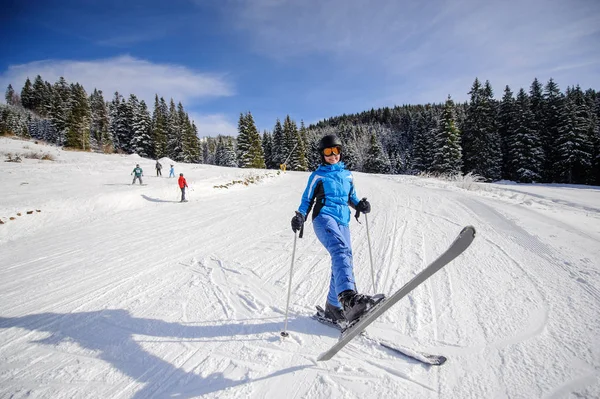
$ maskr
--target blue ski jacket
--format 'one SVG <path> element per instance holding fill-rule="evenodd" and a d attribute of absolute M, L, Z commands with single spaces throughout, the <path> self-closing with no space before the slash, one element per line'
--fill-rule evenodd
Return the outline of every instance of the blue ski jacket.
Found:
<path fill-rule="evenodd" d="M 298 210 L 305 218 L 310 211 L 314 204 L 314 207 L 312 219 L 316 218 L 320 214 L 325 214 L 331 216 L 341 225 L 348 226 L 350 221 L 351 213 L 349 207 L 355 208 L 359 201 L 355 191 L 352 173 L 346 169 L 343 161 L 332 165 L 321 165 L 310 175 L 307 186 L 303 194 L 301 204 Z"/>

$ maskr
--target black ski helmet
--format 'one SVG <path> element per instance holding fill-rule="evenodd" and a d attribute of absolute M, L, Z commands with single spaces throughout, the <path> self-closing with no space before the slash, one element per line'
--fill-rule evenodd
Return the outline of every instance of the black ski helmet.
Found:
<path fill-rule="evenodd" d="M 324 164 L 326 164 L 324 154 L 323 156 L 323 152 L 324 148 L 339 147 L 343 149 L 342 143 L 338 136 L 331 134 L 333 135 L 329 135 L 323 136 L 319 142 L 318 149 L 321 161 Z M 341 153 L 340 155 L 340 161 L 341 159 Z"/>
<path fill-rule="evenodd" d="M 343 147 L 341 141 L 338 136 L 334 135 L 327 135 L 323 137 L 320 139 L 318 148 L 319 152 L 322 152 L 325 148 L 336 147 Z"/>

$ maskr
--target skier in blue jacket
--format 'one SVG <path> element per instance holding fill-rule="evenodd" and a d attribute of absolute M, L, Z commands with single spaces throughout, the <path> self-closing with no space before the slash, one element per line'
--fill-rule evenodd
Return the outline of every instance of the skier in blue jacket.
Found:
<path fill-rule="evenodd" d="M 369 310 L 374 302 L 370 296 L 357 293 L 353 269 L 352 252 L 349 225 L 351 214 L 349 206 L 365 214 L 370 212 L 370 203 L 365 199 L 359 200 L 355 191 L 352 173 L 346 169 L 341 159 L 343 147 L 341 140 L 336 135 L 327 135 L 320 140 L 318 149 L 321 157 L 322 163 L 310 176 L 299 207 L 291 221 L 292 230 L 295 232 L 301 229 L 308 214 L 314 205 L 312 220 L 315 233 L 331 256 L 332 270 L 325 311 L 325 316 L 336 322 L 345 321 L 353 321 Z"/>

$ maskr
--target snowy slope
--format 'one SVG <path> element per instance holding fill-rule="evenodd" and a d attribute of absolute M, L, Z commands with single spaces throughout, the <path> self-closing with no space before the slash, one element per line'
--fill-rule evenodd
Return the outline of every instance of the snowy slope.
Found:
<path fill-rule="evenodd" d="M 436 179 L 354 173 L 359 197 L 368 196 L 374 210 L 369 217 L 378 292 L 390 293 L 404 284 L 447 246 L 464 225 L 473 224 L 479 233 L 470 249 L 391 309 L 369 329 L 369 335 L 449 357 L 442 367 L 427 367 L 358 337 L 329 362 L 315 362 L 316 357 L 336 341 L 336 331 L 311 319 L 315 304 L 323 305 L 330 274 L 328 257 L 308 223 L 303 240 L 299 238 L 292 284 L 288 339 L 282 339 L 293 239 L 289 224 L 308 178 L 308 173 L 221 168 L 207 165 L 176 164 L 176 173 L 184 173 L 192 189 L 188 203 L 181 204 L 175 179 L 154 177 L 154 161 L 128 155 L 105 155 L 63 151 L 53 147 L 0 137 L 0 154 L 36 152 L 52 154 L 54 161 L 26 159 L 21 163 L 0 162 L 0 256 L 0 397 L 5 398 L 212 398 L 537 398 L 600 397 L 600 187 L 494 184 L 470 191 Z M 372 293 L 366 224 L 351 223 L 358 289 Z M 132 186 L 130 173 L 137 162 L 145 169 L 144 186 Z M 214 188 L 251 177 L 261 177 L 260 182 Z"/>

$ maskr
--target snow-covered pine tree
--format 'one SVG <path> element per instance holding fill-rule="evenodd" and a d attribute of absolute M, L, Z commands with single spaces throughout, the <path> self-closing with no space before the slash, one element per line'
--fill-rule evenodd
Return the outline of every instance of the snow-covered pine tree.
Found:
<path fill-rule="evenodd" d="M 64 143 L 68 122 L 70 115 L 70 106 L 69 108 L 71 92 L 70 88 L 64 77 L 60 77 L 58 81 L 54 85 L 52 91 L 53 95 L 50 113 L 50 119 L 54 129 L 56 136 L 50 138 L 50 141 L 62 147 Z"/>
<path fill-rule="evenodd" d="M 302 120 L 300 128 L 301 129 L 297 129 L 297 145 L 295 153 L 295 159 L 294 161 L 296 165 L 294 170 L 305 171 L 309 170 L 308 169 L 307 144 L 306 129 Z"/>
<path fill-rule="evenodd" d="M 126 152 L 128 152 L 130 144 L 130 138 L 128 122 L 128 113 L 129 113 L 126 101 L 123 98 L 118 92 L 115 92 L 114 96 L 109 106 L 109 131 L 113 138 L 113 142 L 115 150 Z"/>
<path fill-rule="evenodd" d="M 191 163 L 199 163 L 201 158 L 200 153 L 200 144 L 195 125 L 193 125 L 188 114 L 184 110 L 183 106 L 179 102 L 178 107 L 178 112 L 179 118 L 182 124 L 183 134 L 182 150 L 184 162 Z"/>
<path fill-rule="evenodd" d="M 90 132 L 90 140 L 92 148 L 97 151 L 99 150 L 110 153 L 113 149 L 112 137 L 109 133 L 109 124 L 108 109 L 101 90 L 94 89 L 94 91 L 89 97 L 91 115 Z"/>
<path fill-rule="evenodd" d="M 287 156 L 285 150 L 285 142 L 284 137 L 283 128 L 279 119 L 277 117 L 272 136 L 272 158 L 271 160 L 275 168 L 279 168 L 284 161 Z"/>
<path fill-rule="evenodd" d="M 431 168 L 434 173 L 451 175 L 460 174 L 462 166 L 462 150 L 460 142 L 460 132 L 456 125 L 454 113 L 454 102 L 449 96 L 446 102 L 438 130 L 434 143 L 434 153 Z"/>
<path fill-rule="evenodd" d="M 377 136 L 375 132 L 372 132 L 370 138 L 370 144 L 365 162 L 363 168 L 364 172 L 369 173 L 378 173 L 382 174 L 389 173 L 390 167 L 390 162 L 386 154 L 385 154 Z"/>
<path fill-rule="evenodd" d="M 250 141 L 247 123 L 247 120 L 244 114 L 240 112 L 240 116 L 238 122 L 237 148 L 237 152 L 238 166 L 244 168 L 247 156 L 250 150 Z"/>
<path fill-rule="evenodd" d="M 296 162 L 295 152 L 297 149 L 298 142 L 297 139 L 297 128 L 295 124 L 291 119 L 289 115 L 286 115 L 283 125 L 284 148 L 283 151 L 284 159 L 287 163 L 287 168 L 290 170 L 297 170 L 295 162 Z"/>
<path fill-rule="evenodd" d="M 416 130 L 412 150 L 411 168 L 415 173 L 427 172 L 431 171 L 433 156 L 433 144 L 438 123 L 437 118 L 432 107 L 428 104 L 417 116 Z"/>
<path fill-rule="evenodd" d="M 217 142 L 215 154 L 215 165 L 218 166 L 222 166 L 222 160 L 224 157 L 224 147 L 225 149 L 224 139 L 222 135 L 217 136 Z"/>
<path fill-rule="evenodd" d="M 262 137 L 262 144 L 263 150 L 265 157 L 265 164 L 267 169 L 275 169 L 279 166 L 274 163 L 272 158 L 273 156 L 272 149 L 273 143 L 271 134 L 265 130 Z"/>
<path fill-rule="evenodd" d="M 529 183 L 541 180 L 541 171 L 543 160 L 543 152 L 539 138 L 538 131 L 533 128 L 536 124 L 529 97 L 525 91 L 521 88 L 517 96 L 515 107 L 516 112 L 515 125 L 515 129 L 510 137 L 508 149 L 510 161 L 511 161 L 510 170 L 514 172 L 513 180 L 518 182 Z"/>
<path fill-rule="evenodd" d="M 581 89 L 578 84 L 575 88 L 567 88 L 564 104 L 561 114 L 561 119 L 559 127 L 558 138 L 556 143 L 557 157 L 556 169 L 558 174 L 557 180 L 563 183 L 584 184 L 588 181 L 592 165 L 592 158 L 593 146 L 590 135 L 590 112 Z"/>
<path fill-rule="evenodd" d="M 147 106 L 144 100 L 138 102 L 136 97 L 135 101 L 130 96 L 130 105 L 132 108 L 132 128 L 131 151 L 145 158 L 154 158 L 154 146 L 151 129 L 152 125 L 152 120 Z"/>
<path fill-rule="evenodd" d="M 204 164 L 216 165 L 215 153 L 216 153 L 217 140 L 211 137 L 206 137 L 201 140 L 202 159 Z"/>
<path fill-rule="evenodd" d="M 238 166 L 235 153 L 233 146 L 233 141 L 231 137 L 227 137 L 219 135 L 217 140 L 217 144 L 215 157 L 215 161 L 216 165 L 220 166 L 229 167 L 236 167 Z"/>
<path fill-rule="evenodd" d="M 26 81 L 21 91 L 21 103 L 24 109 L 33 110 L 34 108 L 34 99 L 33 86 L 28 76 L 26 80 Z"/>
<path fill-rule="evenodd" d="M 11 84 L 9 84 L 5 93 L 5 99 L 7 104 L 10 105 L 15 105 L 20 104 L 20 99 L 18 95 L 15 92 Z"/>
<path fill-rule="evenodd" d="M 560 91 L 559 86 L 555 83 L 553 79 L 550 79 L 545 86 L 544 95 L 544 126 L 540 137 L 543 150 L 545 155 L 543 169 L 543 181 L 550 182 L 556 181 L 557 177 L 555 165 L 557 161 L 557 151 L 556 144 L 558 140 L 561 115 L 564 104 L 564 96 Z"/>
<path fill-rule="evenodd" d="M 291 160 L 292 166 L 292 170 L 301 171 L 308 171 L 308 163 L 305 145 L 300 131 L 296 129 L 296 144 L 295 149 L 292 154 L 292 158 Z"/>
<path fill-rule="evenodd" d="M 508 85 L 506 84 L 503 97 L 499 107 L 498 120 L 498 129 L 501 141 L 501 147 L 503 159 L 502 164 L 502 179 L 514 179 L 516 174 L 512 167 L 513 163 L 510 157 L 509 148 L 512 146 L 510 140 L 514 137 L 514 133 L 516 130 L 516 106 L 512 91 Z"/>
<path fill-rule="evenodd" d="M 530 87 L 529 96 L 531 111 L 533 116 L 531 128 L 537 137 L 541 146 L 541 140 L 542 132 L 545 127 L 545 114 L 543 90 L 542 84 L 535 78 Z M 536 181 L 541 181 L 543 178 L 543 172 L 544 160 L 546 156 L 543 146 L 541 148 L 541 154 L 542 158 L 539 172 L 541 177 Z"/>
<path fill-rule="evenodd" d="M 594 177 L 592 184 L 596 185 L 600 185 L 600 92 L 596 92 L 595 95 L 593 110 L 593 113 L 595 117 L 595 122 L 593 125 L 593 140 L 594 152 L 592 170 L 592 177 Z"/>
<path fill-rule="evenodd" d="M 473 173 L 483 177 L 490 181 L 501 179 L 501 171 L 502 159 L 501 146 L 496 119 L 496 107 L 491 86 L 488 80 L 482 87 L 477 77 L 470 91 L 471 96 L 462 133 L 463 153 L 463 173 Z"/>
<path fill-rule="evenodd" d="M 183 161 L 183 156 L 182 152 L 183 140 L 181 125 L 175 104 L 173 99 L 171 98 L 169 106 L 169 110 L 167 120 L 167 140 L 168 156 L 172 159 L 179 162 Z"/>
<path fill-rule="evenodd" d="M 168 109 L 165 101 L 163 97 L 159 98 L 157 94 L 155 94 L 155 101 L 152 120 L 152 134 L 154 146 L 154 157 L 158 159 L 168 155 L 167 150 L 167 121 Z"/>
<path fill-rule="evenodd" d="M 65 146 L 90 151 L 90 130 L 91 112 L 87 94 L 82 85 L 76 83 L 70 85 L 70 89 L 71 95 L 69 99 L 69 108 L 70 110 L 67 125 L 67 131 L 65 139 Z"/>
<path fill-rule="evenodd" d="M 47 92 L 47 86 L 40 75 L 37 75 L 35 79 L 33 84 L 32 105 L 33 111 L 37 113 L 40 117 L 47 117 L 49 112 L 50 96 Z"/>
<path fill-rule="evenodd" d="M 239 166 L 243 168 L 265 168 L 264 154 L 262 147 L 260 134 L 258 132 L 253 119 L 252 115 L 249 111 L 246 115 L 240 115 L 240 120 L 238 124 L 238 158 Z"/>
<path fill-rule="evenodd" d="M 231 167 L 237 167 L 238 163 L 235 151 L 232 137 L 228 136 L 224 148 L 224 154 L 222 162 L 222 166 Z"/>

